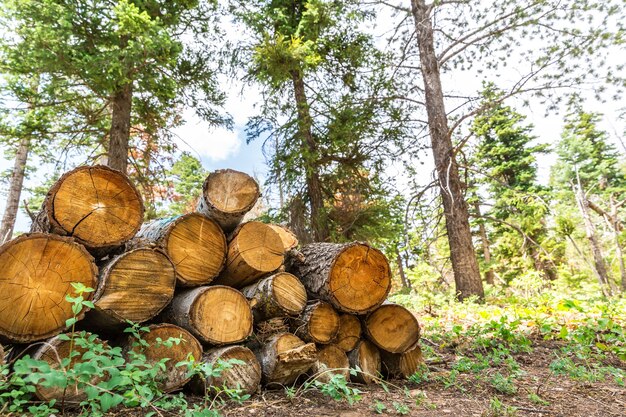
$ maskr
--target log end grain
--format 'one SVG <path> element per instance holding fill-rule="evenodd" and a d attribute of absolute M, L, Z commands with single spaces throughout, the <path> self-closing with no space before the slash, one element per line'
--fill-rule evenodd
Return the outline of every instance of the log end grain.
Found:
<path fill-rule="evenodd" d="M 93 289 L 96 285 L 96 267 L 92 257 L 84 248 L 70 239 L 54 235 L 32 234 L 18 237 L 0 247 L 0 305 L 0 339 L 18 343 L 26 343 L 44 339 L 58 334 L 64 330 L 66 320 L 73 317 L 72 305 L 65 300 L 66 295 L 76 293 L 71 283 L 80 283 Z M 84 293 L 83 298 L 90 300 L 93 293 Z M 80 312 L 78 319 L 83 318 L 84 312 Z"/>
<path fill-rule="evenodd" d="M 293 321 L 294 333 L 306 341 L 322 344 L 327 344 L 332 342 L 335 338 L 339 329 L 340 323 L 339 315 L 330 304 L 322 301 L 314 301 L 307 306 L 301 316 Z"/>
<path fill-rule="evenodd" d="M 190 388 L 195 394 L 202 395 L 209 393 L 217 395 L 222 388 L 239 389 L 242 394 L 252 394 L 257 391 L 261 380 L 261 367 L 253 352 L 249 349 L 243 346 L 238 346 L 234 345 L 210 350 L 203 355 L 203 362 L 212 364 L 214 370 L 219 366 L 218 361 L 229 363 L 232 359 L 241 362 L 236 364 L 231 364 L 221 371 L 220 376 L 209 376 L 205 378 L 198 376 L 194 377 L 190 384 Z"/>
<path fill-rule="evenodd" d="M 364 326 L 367 337 L 375 344 L 382 349 L 392 353 L 402 353 L 412 348 L 418 342 L 420 334 L 420 330 L 418 322 L 414 315 L 404 307 L 394 304 L 385 304 L 374 311 L 366 318 Z"/>
<path fill-rule="evenodd" d="M 334 375 L 342 375 L 347 381 L 350 379 L 349 362 L 348 358 L 344 350 L 333 344 L 329 344 L 318 348 L 317 358 L 310 371 L 312 378 L 324 383 L 328 383 Z"/>
<path fill-rule="evenodd" d="M 291 274 L 286 272 L 282 272 L 275 275 L 272 284 L 272 296 L 278 306 L 283 310 L 286 315 L 296 315 L 301 313 L 307 305 L 307 297 L 306 290 L 298 278 Z"/>
<path fill-rule="evenodd" d="M 59 229 L 91 248 L 99 248 L 119 245 L 132 238 L 139 229 L 143 220 L 144 210 L 142 199 L 136 188 L 125 174 L 105 166 L 82 166 L 63 175 L 51 189 L 46 198 L 44 205 L 44 210 L 53 229 Z"/>
<path fill-rule="evenodd" d="M 361 322 L 356 316 L 349 314 L 341 314 L 339 318 L 340 323 L 335 344 L 340 348 L 346 352 L 353 350 L 357 345 L 361 338 Z"/>
<path fill-rule="evenodd" d="M 257 357 L 261 363 L 263 380 L 267 387 L 280 387 L 291 384 L 301 375 L 306 373 L 311 367 L 316 360 L 317 352 L 315 345 L 312 343 L 306 343 L 296 336 L 289 333 L 283 333 L 272 336 L 257 353 Z"/>
<path fill-rule="evenodd" d="M 97 290 L 94 296 L 95 309 L 88 314 L 87 320 L 98 326 L 114 326 L 126 323 L 127 319 L 136 323 L 142 323 L 156 316 L 172 300 L 176 282 L 176 275 L 174 266 L 167 256 L 161 251 L 147 248 L 140 248 L 125 253 L 117 257 L 101 269 L 101 275 Z"/>
<path fill-rule="evenodd" d="M 226 267 L 215 283 L 240 288 L 252 284 L 263 276 L 276 270 L 284 263 L 284 248 L 279 236 L 271 227 L 261 222 L 251 221 L 240 226 L 234 233 L 229 243 Z"/>
<path fill-rule="evenodd" d="M 352 375 L 351 378 L 354 382 L 369 384 L 375 382 L 380 375 L 381 369 L 381 357 L 379 349 L 369 341 L 363 340 L 358 343 L 356 348 L 348 354 L 351 369 L 361 369 L 356 375 Z"/>
<path fill-rule="evenodd" d="M 219 225 L 207 217 L 197 213 L 191 213 L 179 217 L 169 227 L 161 244 L 176 267 L 179 284 L 183 286 L 196 286 L 209 284 L 221 271 L 225 263 L 227 246 L 226 238 Z"/>
<path fill-rule="evenodd" d="M 297 247 L 299 242 L 295 234 L 291 231 L 285 227 L 280 225 L 274 224 L 268 224 L 275 232 L 277 232 L 282 241 L 285 253 Z"/>
<path fill-rule="evenodd" d="M 253 327 L 253 318 L 251 310 L 246 298 L 238 290 L 225 286 L 214 286 L 205 288 L 194 301 L 189 311 L 189 317 L 193 327 L 205 342 L 215 345 L 235 344 L 243 341 L 251 335 Z"/>
<path fill-rule="evenodd" d="M 159 381 L 159 388 L 164 392 L 171 392 L 181 388 L 189 381 L 188 374 L 188 370 L 186 366 L 181 366 L 175 367 L 177 363 L 191 359 L 200 360 L 202 356 L 202 347 L 196 338 L 186 330 L 171 324 L 159 324 L 149 326 L 150 332 L 141 335 L 142 339 L 148 344 L 141 346 L 129 346 L 129 350 L 145 355 L 146 363 L 155 364 L 162 360 L 167 358 L 169 360 L 165 364 L 165 371 L 160 372 Z M 179 339 L 181 343 L 171 343 L 171 339 Z M 132 337 L 128 343 L 132 345 L 134 340 Z"/>
<path fill-rule="evenodd" d="M 424 364 L 423 354 L 419 345 L 415 345 L 413 348 L 403 353 L 392 353 L 384 351 L 381 351 L 382 368 L 383 373 L 389 378 L 407 378 L 419 371 L 421 365 Z"/>
<path fill-rule="evenodd" d="M 330 270 L 329 285 L 329 291 L 332 295 L 332 299 L 336 300 L 336 306 L 346 312 L 361 314 L 369 311 L 382 303 L 391 289 L 391 273 L 387 259 L 380 251 L 364 244 L 356 243 L 345 247 L 337 257 Z"/>

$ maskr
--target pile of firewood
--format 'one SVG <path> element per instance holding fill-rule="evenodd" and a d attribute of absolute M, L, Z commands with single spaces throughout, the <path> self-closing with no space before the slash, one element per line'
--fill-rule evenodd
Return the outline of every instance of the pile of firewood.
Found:
<path fill-rule="evenodd" d="M 150 362 L 170 357 L 163 384 L 164 391 L 174 391 L 187 384 L 194 392 L 205 392 L 216 386 L 240 386 L 247 394 L 257 390 L 261 382 L 268 387 L 292 384 L 304 374 L 326 381 L 336 372 L 357 382 L 370 383 L 381 376 L 406 377 L 415 372 L 421 359 L 418 321 L 406 308 L 384 302 L 391 288 L 391 273 L 387 259 L 380 251 L 364 243 L 314 243 L 298 248 L 297 238 L 283 226 L 241 220 L 259 199 L 259 186 L 249 175 L 233 170 L 217 170 L 206 178 L 196 212 L 143 224 L 144 208 L 139 192 L 124 174 L 103 166 L 80 167 L 63 175 L 47 194 L 41 211 L 36 217 L 31 232 L 0 246 L 0 342 L 12 345 L 12 352 L 25 352 L 54 366 L 69 353 L 69 345 L 57 335 L 67 331 L 66 321 L 75 315 L 65 296 L 74 294 L 74 282 L 96 290 L 83 296 L 93 301 L 95 308 L 79 313 L 77 327 L 97 335 L 108 344 L 124 346 L 127 352 L 133 344 L 132 338 L 120 338 L 129 321 L 150 325 L 143 352 Z M 233 359 L 242 360 L 217 378 L 188 380 L 186 370 L 173 365 L 190 357 L 209 362 Z M 66 400 L 79 399 L 83 392 L 39 387 L 36 394 L 42 401 L 66 395 Z M 156 341 L 182 337 L 183 342 L 170 347 Z M 349 368 L 361 370 L 355 376 L 348 373 Z M 0 344 L 0 363 L 5 356 Z"/>

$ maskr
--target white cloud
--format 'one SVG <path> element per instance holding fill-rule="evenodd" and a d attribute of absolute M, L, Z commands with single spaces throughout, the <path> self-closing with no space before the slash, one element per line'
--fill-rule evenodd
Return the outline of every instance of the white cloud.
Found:
<path fill-rule="evenodd" d="M 189 151 L 202 157 L 207 158 L 213 162 L 222 161 L 238 154 L 242 145 L 242 141 L 238 136 L 236 132 L 230 131 L 224 128 L 215 128 L 200 120 L 191 112 L 185 112 L 185 117 L 186 123 L 174 131 L 177 136 L 175 140 L 180 150 Z"/>

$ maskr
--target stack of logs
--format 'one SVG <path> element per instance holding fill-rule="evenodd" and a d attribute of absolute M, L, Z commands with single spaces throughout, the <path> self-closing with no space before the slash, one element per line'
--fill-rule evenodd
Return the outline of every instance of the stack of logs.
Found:
<path fill-rule="evenodd" d="M 297 238 L 285 227 L 253 221 L 241 223 L 245 214 L 254 206 L 259 196 L 259 185 L 247 174 L 232 170 L 216 170 L 206 178 L 196 212 L 142 224 L 144 209 L 139 192 L 124 174 L 103 166 L 80 167 L 63 175 L 47 194 L 41 211 L 35 218 L 31 232 L 0 246 L 0 343 L 0 363 L 4 360 L 8 342 L 12 359 L 27 353 L 54 366 L 69 353 L 68 342 L 59 336 L 74 313 L 65 295 L 74 294 L 74 282 L 96 290 L 83 296 L 92 300 L 96 308 L 79 312 L 77 327 L 98 335 L 106 344 L 123 346 L 126 352 L 136 348 L 132 339 L 118 337 L 129 321 L 148 324 L 150 332 L 143 336 L 148 343 L 141 348 L 149 362 L 169 358 L 162 384 L 163 391 L 172 392 L 187 384 L 193 392 L 204 393 L 220 386 L 239 387 L 246 393 L 255 393 L 261 382 L 268 387 L 292 384 L 303 375 L 328 381 L 334 372 L 361 383 L 376 381 L 380 376 L 405 377 L 415 372 L 421 359 L 418 321 L 406 308 L 384 302 L 391 288 L 391 272 L 384 254 L 364 243 L 314 243 L 298 248 Z M 173 365 L 188 358 L 210 362 L 233 359 L 242 360 L 216 378 L 188 380 L 186 370 Z M 36 394 L 42 401 L 64 396 L 67 403 L 84 398 L 80 388 L 62 390 L 38 387 Z M 170 345 L 157 342 L 171 337 L 184 339 L 182 343 Z M 349 368 L 361 370 L 350 376 Z"/>

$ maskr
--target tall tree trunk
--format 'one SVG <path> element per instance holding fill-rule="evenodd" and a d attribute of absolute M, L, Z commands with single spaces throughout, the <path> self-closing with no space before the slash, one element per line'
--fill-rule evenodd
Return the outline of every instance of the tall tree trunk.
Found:
<path fill-rule="evenodd" d="M 578 206 L 584 221 L 586 236 L 590 244 L 594 260 L 594 271 L 604 294 L 606 295 L 610 295 L 611 291 L 609 284 L 609 278 L 601 247 L 596 235 L 595 227 L 589 214 L 588 207 L 589 204 L 586 197 L 579 180 L 577 189 L 576 190 L 576 198 Z"/>
<path fill-rule="evenodd" d="M 396 261 L 398 268 L 403 287 L 404 288 L 411 290 L 412 289 L 412 285 L 410 281 L 408 279 L 405 273 L 403 262 L 402 258 L 398 249 L 396 249 Z"/>
<path fill-rule="evenodd" d="M 17 151 L 10 181 L 10 186 L 5 210 L 0 227 L 0 244 L 1 244 L 11 239 L 13 232 L 18 210 L 25 172 L 26 164 L 30 146 L 30 137 L 23 137 L 20 141 L 19 147 Z"/>
<path fill-rule="evenodd" d="M 461 181 L 456 163 L 452 141 L 450 135 L 437 59 L 434 47 L 433 30 L 430 13 L 430 7 L 426 5 L 424 0 L 411 0 L 412 12 L 415 23 L 422 74 L 424 82 L 426 105 L 431 140 L 434 158 L 446 220 L 446 225 L 457 294 L 460 300 L 473 296 L 483 299 L 484 292 L 477 260 L 473 245 L 467 204 L 464 198 Z"/>
<path fill-rule="evenodd" d="M 490 264 L 491 264 L 490 243 L 485 226 L 483 221 L 479 221 L 479 233 L 480 233 L 484 259 L 487 265 L 485 273 L 485 280 L 489 285 L 494 285 L 495 279 L 495 274 Z M 480 209 L 480 203 L 476 200 L 474 203 L 474 207 L 476 214 L 478 220 L 480 220 L 482 215 Z"/>
<path fill-rule="evenodd" d="M 620 274 L 621 280 L 621 288 L 622 292 L 626 292 L 626 270 L 624 260 L 623 253 L 619 238 L 620 236 L 621 225 L 620 220 L 618 216 L 618 209 L 624 202 L 618 204 L 615 200 L 614 196 L 612 194 L 611 199 L 611 214 L 612 226 L 614 234 L 614 238 L 616 249 L 616 253 L 618 260 Z"/>
<path fill-rule="evenodd" d="M 132 81 L 121 87 L 114 95 L 112 105 L 112 117 L 110 134 L 108 166 L 126 173 L 127 169 L 128 153 L 130 133 L 132 95 Z"/>
<path fill-rule="evenodd" d="M 315 240 L 321 242 L 327 240 L 328 236 L 328 230 L 321 216 L 323 211 L 323 198 L 320 179 L 319 178 L 318 168 L 315 164 L 316 155 L 318 150 L 316 141 L 312 133 L 312 119 L 306 95 L 304 82 L 301 71 L 295 70 L 291 72 L 298 115 L 298 131 L 305 147 L 305 158 L 306 164 L 305 168 L 306 176 L 307 193 L 310 201 L 311 217 L 311 222 Z"/>

